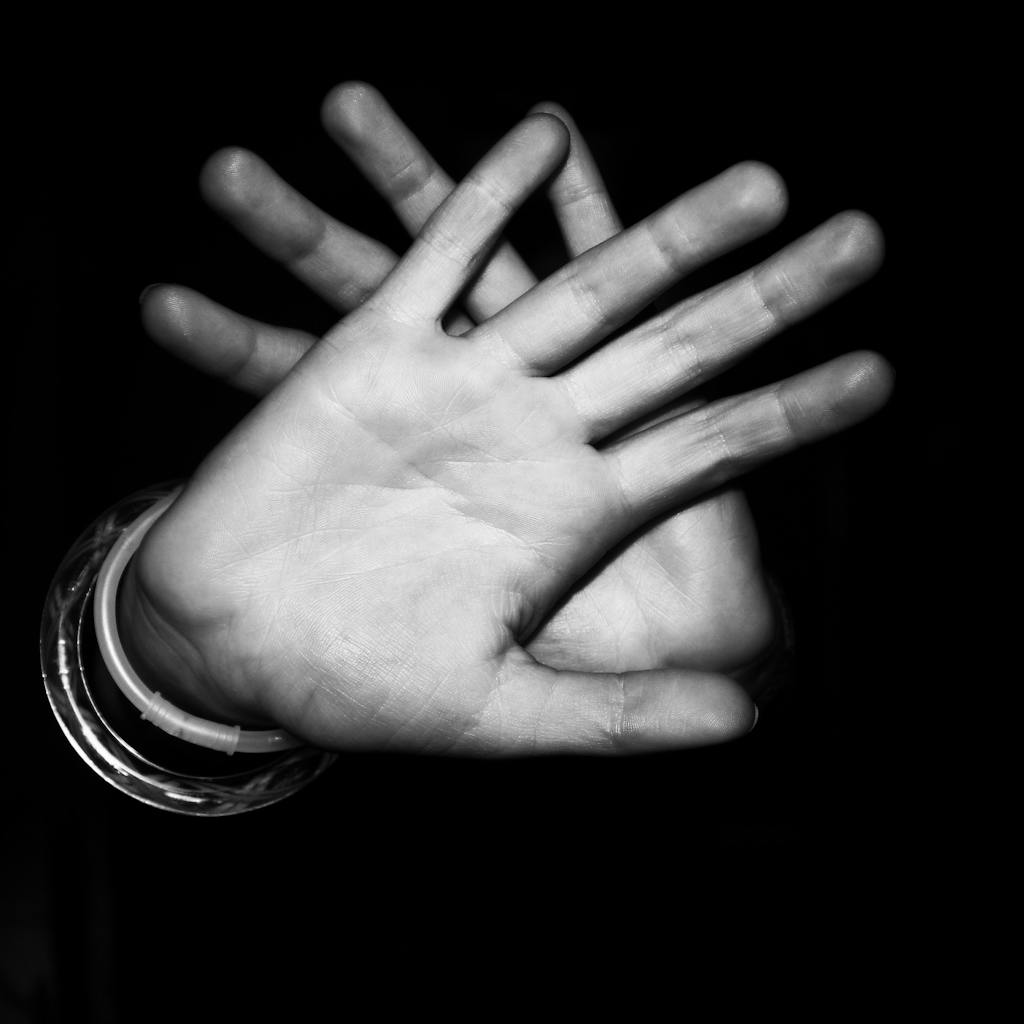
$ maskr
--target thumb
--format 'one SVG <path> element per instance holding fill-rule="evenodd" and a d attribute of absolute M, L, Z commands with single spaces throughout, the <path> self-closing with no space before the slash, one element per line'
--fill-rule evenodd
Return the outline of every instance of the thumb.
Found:
<path fill-rule="evenodd" d="M 572 753 L 595 754 L 622 754 L 686 748 L 722 742 L 744 736 L 757 721 L 757 708 L 739 684 L 724 675 L 710 672 L 672 669 L 617 673 L 590 673 L 555 670 L 540 664 L 520 648 L 506 656 L 500 681 L 468 739 L 483 752 L 514 755 Z"/>

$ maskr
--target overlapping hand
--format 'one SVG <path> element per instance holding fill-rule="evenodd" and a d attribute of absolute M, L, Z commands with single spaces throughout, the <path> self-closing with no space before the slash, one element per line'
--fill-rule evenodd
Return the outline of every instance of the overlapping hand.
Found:
<path fill-rule="evenodd" d="M 125 604 L 140 660 L 209 709 L 254 720 L 266 717 L 324 745 L 491 751 L 638 749 L 718 739 L 746 729 L 752 709 L 740 690 L 720 674 L 751 657 L 771 629 L 750 521 L 738 495 L 716 496 L 636 532 L 762 458 L 837 429 L 877 408 L 887 392 L 887 370 L 875 356 L 851 356 L 764 391 L 686 412 L 608 446 L 605 437 L 648 419 L 777 330 L 866 276 L 878 261 L 878 234 L 867 218 L 843 214 L 760 267 L 596 348 L 626 319 L 690 269 L 770 227 L 782 213 L 782 187 L 767 168 L 745 164 L 700 187 L 533 289 L 521 263 L 503 250 L 464 298 L 479 324 L 458 338 L 438 325 L 514 206 L 557 165 L 567 141 L 559 122 L 535 115 L 506 137 L 431 222 L 384 286 L 308 353 L 292 375 L 215 451 L 140 553 Z M 234 153 L 211 165 L 207 191 L 251 237 L 344 308 L 364 299 L 393 261 L 390 255 L 315 211 L 254 158 Z M 273 385 L 311 340 L 241 320 L 190 292 L 171 290 L 151 296 L 147 316 L 156 334 L 261 391 Z M 349 87 L 328 102 L 328 122 L 415 230 L 451 187 L 372 90 Z M 573 252 L 585 251 L 618 228 L 585 148 L 575 135 L 571 159 L 553 187 L 556 208 Z M 602 556 L 632 535 L 612 560 Z"/>

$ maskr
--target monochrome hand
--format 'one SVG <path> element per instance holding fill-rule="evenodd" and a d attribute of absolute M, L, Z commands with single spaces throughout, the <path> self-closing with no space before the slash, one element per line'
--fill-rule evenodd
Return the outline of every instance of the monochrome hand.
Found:
<path fill-rule="evenodd" d="M 759 560 L 756 533 L 745 500 L 737 490 L 722 490 L 641 530 L 575 587 L 529 642 L 529 649 L 546 664 L 562 668 L 620 670 L 676 666 L 733 672 L 757 657 L 771 641 L 775 618 Z M 398 260 L 386 247 L 337 222 L 290 188 L 253 154 L 232 149 L 214 156 L 203 173 L 203 189 L 208 201 L 254 243 L 342 312 L 354 308 L 378 286 Z M 143 316 L 152 336 L 172 353 L 259 396 L 272 389 L 316 339 L 309 334 L 259 323 L 229 311 L 188 288 L 162 286 L 147 293 Z M 354 82 L 334 90 L 324 103 L 324 120 L 330 132 L 414 233 L 452 190 L 453 183 L 375 89 Z M 569 157 L 548 190 L 570 255 L 578 255 L 622 230 L 591 154 L 569 115 L 555 104 L 537 107 L 557 115 L 570 129 Z M 504 308 L 536 283 L 531 273 L 508 246 L 500 246 L 462 300 L 481 319 Z M 812 297 L 818 305 L 870 274 L 877 261 L 869 222 L 850 220 L 851 230 L 867 235 L 859 259 L 845 257 L 842 246 L 856 240 L 836 235 L 833 253 L 806 253 L 824 259 L 822 274 L 833 273 L 832 292 Z M 472 323 L 462 314 L 449 319 L 448 331 L 462 334 Z M 845 281 L 828 266 L 829 258 L 839 266 L 845 258 L 850 273 Z M 809 311 L 797 303 L 789 315 L 794 319 Z M 631 428 L 670 414 L 662 410 Z"/>
<path fill-rule="evenodd" d="M 728 680 L 705 673 L 663 671 L 606 677 L 554 672 L 533 660 L 537 631 L 580 576 L 629 533 L 760 459 L 841 427 L 875 409 L 887 393 L 887 370 L 875 356 L 852 356 L 750 396 L 699 408 L 603 449 L 601 439 L 665 405 L 794 317 L 810 311 L 869 270 L 877 258 L 877 238 L 869 220 L 848 215 L 832 222 L 760 268 L 629 332 L 582 360 L 578 358 L 685 271 L 771 226 L 781 212 L 781 188 L 772 174 L 754 164 L 737 167 L 587 255 L 457 341 L 440 330 L 436 321 L 475 271 L 474 257 L 500 227 L 502 194 L 520 198 L 556 165 L 563 132 L 551 118 L 532 118 L 506 139 L 434 221 L 381 291 L 325 338 L 271 397 L 215 452 L 139 554 L 134 599 L 164 646 L 139 640 L 139 652 L 152 670 L 189 681 L 197 702 L 272 720 L 325 745 L 399 744 L 421 749 L 613 749 L 684 744 L 735 733 L 750 707 Z M 370 639 L 382 623 L 438 624 L 422 633 L 423 663 L 409 647 L 415 630 L 374 668 L 368 652 L 391 647 L 387 630 Z M 302 523 L 350 523 L 353 542 L 296 532 L 294 490 L 303 496 Z M 372 578 L 400 585 L 390 597 L 370 588 L 383 607 L 349 600 L 366 585 L 333 586 L 339 566 L 346 580 Z M 372 506 L 403 529 L 368 530 L 361 541 L 351 520 L 367 517 Z M 296 598 L 335 593 L 337 616 L 321 617 L 322 603 Z M 398 496 L 406 490 L 430 492 L 424 508 L 408 509 Z M 433 577 L 456 585 L 409 605 Z M 317 643 L 290 650 L 288 630 L 307 630 Z M 291 627 L 266 613 L 268 603 L 289 607 Z M 463 564 L 466 552 L 493 546 L 494 558 Z M 342 622 L 350 610 L 357 640 L 347 647 Z M 547 152 L 540 169 L 528 165 L 531 146 Z M 363 458 L 380 444 L 396 461 Z M 486 212 L 490 231 L 480 236 L 475 206 Z M 363 508 L 355 497 L 371 494 L 389 499 Z M 229 511 L 235 493 L 252 512 Z M 268 458 L 274 469 L 265 480 L 258 469 Z M 266 581 L 272 565 L 281 587 Z"/>

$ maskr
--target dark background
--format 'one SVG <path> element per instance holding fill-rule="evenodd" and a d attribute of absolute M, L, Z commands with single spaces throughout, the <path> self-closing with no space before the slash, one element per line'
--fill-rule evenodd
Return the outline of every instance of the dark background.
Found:
<path fill-rule="evenodd" d="M 901 52 L 880 48 L 839 52 L 829 39 L 808 43 L 798 62 L 725 60 L 711 48 L 668 69 L 621 74 L 559 66 L 527 51 L 515 63 L 478 61 L 444 77 L 372 57 L 273 61 L 180 48 L 171 56 L 107 46 L 53 62 L 18 108 L 17 187 L 8 193 L 15 333 L 8 340 L 8 532 L 13 548 L 8 731 L 0 908 L 0 1020 L 179 1020 L 195 1003 L 225 999 L 240 1012 L 301 1001 L 315 978 L 352 993 L 399 986 L 414 963 L 426 969 L 411 986 L 427 1004 L 444 997 L 438 971 L 463 983 L 482 965 L 505 976 L 547 969 L 586 933 L 617 950 L 650 943 L 652 921 L 674 937 L 710 934 L 716 919 L 731 927 L 729 954 L 750 953 L 747 921 L 779 927 L 799 911 L 859 919 L 881 896 L 891 928 L 901 928 L 919 871 L 929 773 L 912 720 L 920 694 L 952 672 L 936 557 L 946 530 L 931 492 L 963 446 L 953 418 L 938 403 L 952 385 L 941 326 L 922 327 L 920 215 L 928 204 L 919 158 L 935 149 L 936 101 Z M 627 224 L 740 158 L 770 162 L 788 182 L 792 211 L 777 232 L 687 284 L 688 290 L 748 265 L 845 207 L 872 212 L 888 236 L 888 263 L 874 282 L 775 341 L 728 382 L 735 388 L 766 382 L 854 348 L 875 348 L 894 364 L 897 386 L 892 405 L 872 422 L 751 476 L 749 487 L 767 563 L 788 597 L 796 626 L 795 679 L 748 740 L 721 749 L 633 759 L 494 763 L 347 756 L 310 789 L 276 807 L 228 820 L 191 820 L 138 805 L 95 778 L 64 741 L 43 698 L 34 640 L 48 580 L 78 533 L 106 506 L 153 481 L 184 476 L 251 402 L 170 359 L 145 338 L 138 321 L 138 294 L 153 281 L 183 282 L 257 318 L 323 331 L 333 314 L 206 211 L 195 189 L 198 168 L 221 145 L 245 144 L 336 217 L 402 250 L 403 230 L 319 128 L 319 102 L 332 84 L 354 77 L 372 81 L 454 175 L 464 172 L 535 101 L 555 98 L 575 114 Z M 548 272 L 563 260 L 551 218 L 541 201 L 530 204 L 510 235 L 537 269 Z"/>

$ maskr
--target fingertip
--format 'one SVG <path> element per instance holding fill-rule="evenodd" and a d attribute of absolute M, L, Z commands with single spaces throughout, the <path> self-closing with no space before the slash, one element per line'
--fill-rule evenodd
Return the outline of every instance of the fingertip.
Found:
<path fill-rule="evenodd" d="M 888 400 L 893 388 L 893 372 L 888 362 L 875 352 L 859 351 L 849 353 L 792 380 L 788 389 L 790 396 L 783 398 L 791 420 L 803 442 L 838 433 L 862 421 L 879 411 Z"/>
<path fill-rule="evenodd" d="M 208 158 L 200 172 L 200 190 L 206 201 L 216 208 L 226 208 L 252 205 L 256 194 L 255 184 L 264 167 L 262 160 L 252 152 L 241 147 L 225 147 Z"/>
<path fill-rule="evenodd" d="M 888 361 L 875 352 L 859 351 L 847 354 L 783 382 L 774 393 L 784 412 L 792 447 L 829 437 L 849 428 L 878 412 L 888 401 L 893 389 L 893 371 Z"/>
<path fill-rule="evenodd" d="M 738 682 L 718 673 L 691 671 L 684 674 L 641 673 L 636 676 L 633 689 L 627 684 L 621 736 L 624 750 L 665 749 L 710 745 L 734 740 L 750 732 L 755 725 L 757 714 L 756 706 Z"/>
<path fill-rule="evenodd" d="M 537 159 L 554 162 L 563 159 L 568 152 L 570 144 L 570 135 L 568 126 L 558 117 L 548 112 L 541 111 L 529 114 L 520 127 L 525 146 L 535 147 Z"/>
<path fill-rule="evenodd" d="M 895 374 L 891 365 L 884 357 L 874 351 L 857 351 L 839 359 L 839 372 L 842 378 L 842 405 L 852 423 L 868 417 L 881 409 L 889 400 L 893 391 Z"/>
<path fill-rule="evenodd" d="M 567 127 L 564 121 L 553 113 L 546 111 L 537 111 L 529 114 L 526 119 L 526 124 L 531 125 L 531 130 L 539 132 L 546 132 L 549 140 L 554 144 L 567 141 Z"/>
<path fill-rule="evenodd" d="M 748 160 L 733 166 L 727 173 L 733 190 L 733 201 L 750 219 L 759 221 L 766 226 L 773 226 L 782 220 L 788 207 L 788 191 L 781 174 L 768 164 L 754 160 Z"/>
<path fill-rule="evenodd" d="M 529 115 L 545 115 L 557 119 L 564 127 L 568 134 L 569 139 L 568 160 L 578 165 L 583 161 L 588 166 L 587 177 L 594 177 L 597 173 L 585 142 L 574 119 L 562 105 L 553 101 L 542 101 L 531 108 Z"/>
<path fill-rule="evenodd" d="M 180 334 L 186 325 L 188 300 L 184 289 L 174 285 L 164 284 L 155 284 L 148 287 L 140 297 L 141 314 L 144 326 L 154 339 L 163 344 Z"/>
<path fill-rule="evenodd" d="M 356 139 L 362 137 L 373 123 L 386 101 L 378 90 L 366 82 L 353 80 L 342 83 L 330 90 L 321 105 L 321 115 L 324 125 L 330 130 L 347 138 Z"/>
<path fill-rule="evenodd" d="M 202 328 L 197 329 L 198 306 L 202 300 L 197 294 L 186 288 L 176 285 L 160 284 L 149 287 L 140 298 L 142 325 L 152 341 L 168 352 L 192 364 L 205 365 L 206 347 L 202 342 Z"/>
<path fill-rule="evenodd" d="M 863 211 L 849 210 L 834 216 L 828 223 L 831 235 L 832 252 L 830 261 L 834 274 L 841 274 L 853 283 L 865 280 L 877 272 L 884 260 L 885 244 L 883 232 L 875 219 Z"/>
<path fill-rule="evenodd" d="M 556 118 L 571 129 L 573 122 L 572 118 L 561 104 L 553 101 L 541 101 L 530 108 L 529 115 L 540 114 L 546 114 Z"/>
<path fill-rule="evenodd" d="M 148 321 L 156 323 L 165 323 L 171 318 L 176 318 L 181 305 L 181 290 L 177 285 L 150 285 L 139 297 L 139 304 L 142 308 L 142 314 Z"/>
<path fill-rule="evenodd" d="M 703 718 L 698 724 L 704 735 L 706 743 L 717 743 L 730 741 L 748 734 L 755 726 L 758 714 L 757 707 L 743 688 L 733 680 L 719 677 L 715 681 L 715 699 L 709 700 Z"/>

